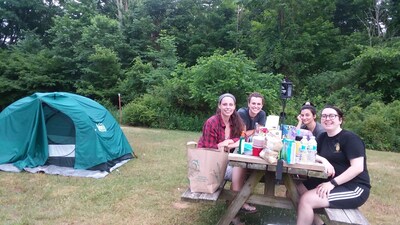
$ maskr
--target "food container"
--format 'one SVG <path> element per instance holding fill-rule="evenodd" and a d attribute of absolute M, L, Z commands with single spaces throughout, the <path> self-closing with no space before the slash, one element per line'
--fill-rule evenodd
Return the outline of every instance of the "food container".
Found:
<path fill-rule="evenodd" d="M 253 146 L 251 142 L 245 142 L 244 147 L 244 155 L 252 155 L 252 148 Z"/>

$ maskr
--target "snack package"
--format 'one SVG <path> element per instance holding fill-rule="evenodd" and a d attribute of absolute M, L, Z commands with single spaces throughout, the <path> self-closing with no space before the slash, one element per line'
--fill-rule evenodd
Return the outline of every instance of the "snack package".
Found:
<path fill-rule="evenodd" d="M 270 150 L 271 149 L 264 148 L 266 149 L 263 149 L 260 153 L 260 157 L 267 161 L 269 163 L 273 164 L 277 163 L 278 156 L 278 152 Z"/>
<path fill-rule="evenodd" d="M 267 142 L 266 146 L 260 153 L 260 157 L 267 161 L 269 163 L 274 164 L 277 162 L 279 153 L 283 146 L 283 145 L 280 134 L 281 133 L 269 132 L 266 135 Z"/>
<path fill-rule="evenodd" d="M 278 152 L 282 149 L 283 145 L 281 138 L 279 135 L 279 134 L 280 133 L 276 134 L 274 132 L 270 132 L 266 134 L 267 142 L 267 146 L 266 144 L 267 149 L 271 150 L 272 151 Z"/>
<path fill-rule="evenodd" d="M 307 137 L 307 140 L 310 140 L 311 136 L 313 136 L 312 132 L 308 130 L 304 129 L 295 129 L 293 132 L 293 134 L 296 139 L 297 136 L 299 140 L 300 139 L 305 136 Z"/>
<path fill-rule="evenodd" d="M 288 125 L 282 124 L 281 126 L 282 132 L 282 136 L 285 137 L 292 139 L 294 139 L 296 134 L 296 127 L 292 126 L 293 125 Z M 294 128 L 294 137 L 292 133 L 292 132 Z"/>
<path fill-rule="evenodd" d="M 296 139 L 296 136 L 299 137 L 307 136 L 308 141 L 312 135 L 313 136 L 312 132 L 306 129 L 297 129 L 296 127 L 292 126 L 290 126 L 290 127 L 284 135 L 286 138 L 294 140 Z"/>

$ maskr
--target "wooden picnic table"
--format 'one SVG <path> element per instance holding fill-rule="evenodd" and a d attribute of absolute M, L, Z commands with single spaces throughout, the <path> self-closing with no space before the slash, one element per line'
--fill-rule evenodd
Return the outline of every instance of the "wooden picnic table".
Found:
<path fill-rule="evenodd" d="M 282 177 L 283 183 L 287 190 L 287 197 L 275 196 L 276 178 L 276 173 L 277 163 L 271 164 L 259 157 L 230 153 L 228 156 L 230 166 L 236 166 L 249 169 L 250 175 L 239 193 L 234 193 L 231 191 L 224 191 L 225 198 L 232 199 L 224 214 L 220 219 L 218 223 L 220 225 L 229 225 L 245 202 L 254 204 L 287 209 L 297 209 L 299 199 L 299 195 L 296 188 L 295 177 L 298 175 L 304 177 L 312 177 L 327 178 L 324 167 L 321 163 L 305 164 L 289 164 L 283 163 Z M 264 193 L 262 194 L 253 193 L 256 186 L 260 181 L 263 176 L 264 178 Z"/>

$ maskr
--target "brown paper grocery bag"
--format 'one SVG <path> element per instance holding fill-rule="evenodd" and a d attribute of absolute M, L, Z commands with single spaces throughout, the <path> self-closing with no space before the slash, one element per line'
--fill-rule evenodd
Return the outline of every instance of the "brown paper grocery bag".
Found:
<path fill-rule="evenodd" d="M 228 161 L 228 154 L 222 150 L 202 148 L 197 148 L 197 144 L 194 142 L 188 142 L 187 147 L 188 178 L 189 180 L 191 192 L 213 193 L 216 191 L 223 181 Z"/>

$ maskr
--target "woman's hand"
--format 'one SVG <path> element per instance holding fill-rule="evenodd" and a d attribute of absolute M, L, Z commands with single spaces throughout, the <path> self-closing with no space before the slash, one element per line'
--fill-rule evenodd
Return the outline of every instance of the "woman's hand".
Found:
<path fill-rule="evenodd" d="M 325 171 L 328 175 L 328 177 L 334 177 L 335 175 L 335 170 L 333 166 L 328 162 L 329 163 L 324 164 L 325 170 Z"/>
<path fill-rule="evenodd" d="M 331 190 L 335 187 L 332 183 L 328 181 L 329 182 L 325 182 L 320 184 L 316 187 L 316 191 L 317 195 L 321 198 L 327 198 Z"/>
<path fill-rule="evenodd" d="M 234 143 L 235 142 L 231 139 L 226 139 L 228 140 L 225 140 L 221 142 L 218 144 L 218 148 L 223 148 L 226 152 L 228 149 L 228 147 L 229 145 Z"/>
<path fill-rule="evenodd" d="M 297 117 L 298 122 L 301 123 L 302 122 L 301 118 L 301 114 L 300 113 Z"/>
<path fill-rule="evenodd" d="M 302 122 L 301 118 L 301 114 L 300 113 L 297 117 L 298 123 L 296 127 L 297 129 L 301 129 Z"/>
<path fill-rule="evenodd" d="M 335 170 L 331 163 L 326 159 L 325 158 L 318 155 L 317 156 L 317 161 L 319 161 L 324 165 L 325 169 L 325 173 L 329 174 L 328 175 L 328 177 L 334 177 L 335 175 Z"/>

